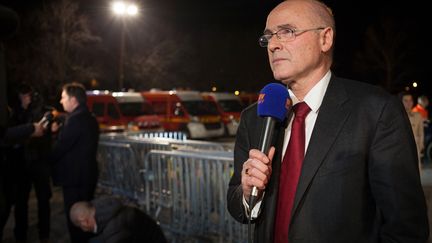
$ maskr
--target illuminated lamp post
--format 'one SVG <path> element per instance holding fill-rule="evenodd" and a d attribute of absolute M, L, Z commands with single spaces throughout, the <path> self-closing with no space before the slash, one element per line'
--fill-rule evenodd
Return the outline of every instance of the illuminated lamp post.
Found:
<path fill-rule="evenodd" d="M 112 3 L 112 8 L 113 13 L 121 19 L 121 24 L 120 43 L 119 52 L 118 83 L 118 88 L 120 92 L 124 87 L 124 66 L 125 46 L 125 34 L 126 36 L 125 28 L 125 24 L 127 20 L 131 17 L 135 17 L 138 13 L 138 6 L 134 3 L 123 1 L 117 1 Z"/>

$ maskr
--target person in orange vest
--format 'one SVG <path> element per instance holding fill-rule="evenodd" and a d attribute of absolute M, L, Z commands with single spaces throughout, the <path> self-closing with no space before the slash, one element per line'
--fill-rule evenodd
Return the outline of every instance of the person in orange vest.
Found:
<path fill-rule="evenodd" d="M 425 95 L 420 95 L 417 100 L 417 104 L 412 110 L 413 112 L 417 112 L 420 113 L 423 118 L 423 119 L 428 120 L 429 118 L 427 107 L 429 104 L 429 100 L 427 96 Z"/>
<path fill-rule="evenodd" d="M 418 112 L 421 116 L 423 120 L 424 134 L 424 139 L 425 149 L 427 146 L 430 142 L 432 138 L 432 128 L 430 125 L 430 123 L 428 111 L 429 100 L 427 96 L 425 95 L 420 95 L 417 99 L 417 105 L 411 110 L 414 112 Z"/>

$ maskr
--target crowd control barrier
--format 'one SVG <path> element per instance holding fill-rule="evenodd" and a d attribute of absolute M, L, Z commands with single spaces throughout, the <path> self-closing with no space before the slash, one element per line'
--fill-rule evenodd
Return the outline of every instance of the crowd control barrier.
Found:
<path fill-rule="evenodd" d="M 243 225 L 235 221 L 227 211 L 226 198 L 229 180 L 233 172 L 233 158 L 232 145 L 192 140 L 181 140 L 170 138 L 137 136 L 136 134 L 130 135 L 118 135 L 102 136 L 99 143 L 98 156 L 100 171 L 99 186 L 113 194 L 135 201 L 140 208 L 157 220 L 172 242 L 192 242 L 247 242 L 247 225 Z M 196 241 L 190 239 L 202 239 Z"/>

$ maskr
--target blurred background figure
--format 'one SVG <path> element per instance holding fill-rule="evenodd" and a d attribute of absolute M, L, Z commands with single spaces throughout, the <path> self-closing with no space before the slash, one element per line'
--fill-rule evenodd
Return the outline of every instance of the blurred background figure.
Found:
<path fill-rule="evenodd" d="M 15 185 L 13 176 L 9 172 L 14 164 L 9 162 L 9 153 L 11 150 L 11 146 L 7 142 L 12 139 L 30 136 L 34 128 L 30 123 L 28 126 L 19 127 L 18 129 L 9 129 L 10 110 L 7 104 L 6 65 L 5 55 L 5 50 L 3 41 L 12 36 L 17 30 L 19 21 L 18 14 L 14 11 L 0 4 L 0 243 L 3 239 L 3 230 L 8 219 L 13 202 L 14 193 L 15 191 L 13 187 Z"/>
<path fill-rule="evenodd" d="M 3 236 L 3 231 L 10 214 L 11 208 L 15 202 L 16 186 L 17 184 L 15 176 L 18 170 L 15 161 L 13 161 L 13 148 L 10 143 L 14 141 L 26 139 L 33 137 L 38 137 L 43 135 L 43 128 L 42 124 L 36 123 L 30 123 L 11 127 L 0 126 L 0 242 L 2 242 Z"/>
<path fill-rule="evenodd" d="M 33 186 L 37 200 L 38 216 L 38 229 L 41 242 L 48 242 L 50 231 L 50 199 L 52 195 L 50 176 L 50 165 L 47 157 L 51 149 L 51 138 L 49 128 L 43 136 L 29 139 L 22 143 L 17 143 L 15 149 L 15 162 L 19 167 L 16 174 L 17 182 L 17 186 L 15 208 L 14 212 L 15 216 L 15 223 L 14 234 L 17 242 L 26 242 L 27 238 L 28 224 L 28 208 L 29 196 Z M 12 120 L 15 125 L 38 122 L 47 114 L 51 112 L 51 109 L 45 105 L 44 99 L 30 85 L 23 83 L 18 88 L 18 99 L 19 101 L 12 111 Z M 42 125 L 49 126 L 49 120 L 48 120 Z"/>
<path fill-rule="evenodd" d="M 149 242 L 156 243 L 166 243 L 167 241 L 159 225 L 149 216 L 139 209 L 135 207 L 124 205 L 118 199 L 111 197 L 102 197 L 92 200 L 91 202 L 83 201 L 78 202 L 73 205 L 70 211 L 70 217 L 73 223 L 84 231 L 93 233 L 96 235 L 88 241 L 91 243 L 118 243 L 122 242 L 135 243 Z"/>
<path fill-rule="evenodd" d="M 429 100 L 427 96 L 425 95 L 420 95 L 417 99 L 417 105 L 411 109 L 415 112 L 418 112 L 422 116 L 424 120 L 429 120 L 429 116 L 427 108 L 429 104 Z"/>
<path fill-rule="evenodd" d="M 430 124 L 429 110 L 429 101 L 428 96 L 424 95 L 420 95 L 417 99 L 417 103 L 415 107 L 413 109 L 414 112 L 419 112 L 423 119 L 424 135 L 424 146 L 425 148 L 423 160 L 422 160 L 424 165 L 431 162 L 432 161 L 429 161 L 431 155 L 427 156 L 426 156 L 429 151 L 427 150 L 428 146 L 431 142 L 432 138 L 432 128 Z"/>
<path fill-rule="evenodd" d="M 24 139 L 30 136 L 33 131 L 33 127 L 29 126 L 18 126 L 22 128 L 20 128 L 11 136 L 10 132 L 12 129 L 10 128 L 11 124 L 10 120 L 10 108 L 8 107 L 6 116 L 7 124 L 0 127 L 0 242 L 2 242 L 3 236 L 3 230 L 5 227 L 9 217 L 12 208 L 15 203 L 16 192 L 17 182 L 16 176 L 19 170 L 17 165 L 14 161 L 15 154 L 14 153 L 14 144 L 18 139 L 18 137 Z M 19 133 L 23 135 L 14 134 Z"/>
<path fill-rule="evenodd" d="M 421 171 L 422 166 L 421 163 L 421 159 L 423 155 L 424 147 L 424 119 L 420 113 L 419 112 L 415 112 L 413 108 L 414 106 L 414 99 L 412 94 L 407 92 L 402 92 L 398 95 L 401 100 L 407 113 L 408 117 L 410 121 L 414 136 L 416 144 L 418 157 L 419 161 L 419 170 Z"/>

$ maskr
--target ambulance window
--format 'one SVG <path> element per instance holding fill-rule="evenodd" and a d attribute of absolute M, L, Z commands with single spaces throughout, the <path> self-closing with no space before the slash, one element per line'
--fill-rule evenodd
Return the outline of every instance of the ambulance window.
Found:
<path fill-rule="evenodd" d="M 218 101 L 220 105 L 221 106 L 223 111 L 228 112 L 241 112 L 243 108 L 243 107 L 240 101 L 238 100 L 220 100 Z"/>
<path fill-rule="evenodd" d="M 155 112 L 151 104 L 147 102 L 144 102 L 142 106 L 142 114 L 147 115 L 154 115 L 155 113 Z"/>
<path fill-rule="evenodd" d="M 95 102 L 93 105 L 91 110 L 93 114 L 97 117 L 103 117 L 104 115 L 104 103 Z"/>
<path fill-rule="evenodd" d="M 190 100 L 192 101 L 187 101 L 183 102 L 183 104 L 188 113 L 195 116 L 206 115 L 219 115 L 218 111 L 215 104 L 209 101 L 199 100 Z"/>
<path fill-rule="evenodd" d="M 165 102 L 155 101 L 157 102 L 152 102 L 152 107 L 155 114 L 161 115 L 165 115 L 166 111 L 166 107 L 167 103 Z"/>
<path fill-rule="evenodd" d="M 108 116 L 112 118 L 113 119 L 119 119 L 120 117 L 120 116 L 117 110 L 116 111 L 116 107 L 112 104 L 108 104 Z"/>

